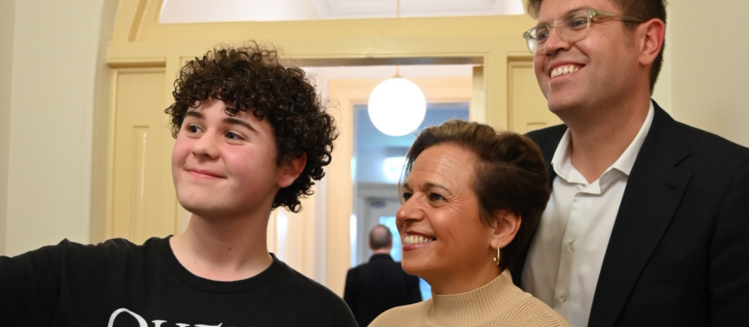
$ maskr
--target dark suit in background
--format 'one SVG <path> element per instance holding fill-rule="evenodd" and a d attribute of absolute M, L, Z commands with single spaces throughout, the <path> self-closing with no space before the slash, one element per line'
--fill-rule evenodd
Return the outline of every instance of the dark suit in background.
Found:
<path fill-rule="evenodd" d="M 588 326 L 749 326 L 749 150 L 719 137 L 675 121 L 655 103 L 653 122 L 630 174 L 608 245 L 595 292 Z M 567 127 L 562 125 L 531 132 L 527 135 L 538 143 L 545 157 L 551 182 L 557 176 L 549 163 Z M 530 240 L 524 254 L 513 268 L 513 278 L 519 285 Z"/>
<path fill-rule="evenodd" d="M 389 254 L 374 254 L 367 263 L 362 264 L 348 271 L 346 281 L 344 293 L 344 299 L 354 314 L 359 326 L 365 327 L 381 313 L 393 307 L 414 303 L 422 300 L 419 285 L 419 278 L 408 274 L 403 270 L 399 262 L 395 262 Z"/>

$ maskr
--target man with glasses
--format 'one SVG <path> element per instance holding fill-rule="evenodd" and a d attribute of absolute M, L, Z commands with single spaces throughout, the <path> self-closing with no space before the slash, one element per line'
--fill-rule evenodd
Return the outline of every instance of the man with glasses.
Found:
<path fill-rule="evenodd" d="M 574 326 L 749 326 L 749 237 L 744 236 L 749 227 L 749 150 L 716 136 L 676 122 L 650 98 L 661 65 L 665 30 L 665 0 L 529 0 L 528 11 L 539 23 L 523 35 L 534 58 L 534 72 L 550 109 L 566 124 L 528 133 L 540 146 L 547 161 L 552 195 L 528 248 L 527 254 L 513 270 L 514 281 L 562 314 Z"/>

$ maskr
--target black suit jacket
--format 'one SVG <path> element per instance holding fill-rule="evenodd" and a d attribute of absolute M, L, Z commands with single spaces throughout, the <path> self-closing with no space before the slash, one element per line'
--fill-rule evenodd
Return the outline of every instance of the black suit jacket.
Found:
<path fill-rule="evenodd" d="M 419 285 L 419 278 L 408 274 L 403 270 L 399 262 L 395 262 L 389 254 L 375 254 L 370 258 L 369 262 L 348 270 L 344 293 L 344 299 L 354 314 L 359 326 L 365 327 L 381 313 L 393 307 L 414 303 L 422 300 Z"/>
<path fill-rule="evenodd" d="M 652 125 L 632 168 L 606 251 L 592 305 L 588 326 L 749 326 L 749 150 L 714 135 L 676 122 L 654 102 L 655 110 Z M 528 133 L 539 145 L 546 160 L 551 182 L 556 175 L 549 163 L 567 126 L 562 125 Z M 513 270 L 513 278 L 518 285 L 530 242 Z"/>

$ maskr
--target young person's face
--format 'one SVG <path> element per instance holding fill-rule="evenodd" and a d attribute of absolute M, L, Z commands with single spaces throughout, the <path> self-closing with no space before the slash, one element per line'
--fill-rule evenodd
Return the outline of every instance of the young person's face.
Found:
<path fill-rule="evenodd" d="M 249 111 L 238 111 L 235 116 L 230 116 L 225 113 L 227 104 L 219 100 L 209 99 L 202 102 L 200 107 L 189 109 L 180 128 L 172 153 L 172 172 L 178 198 L 181 205 L 189 211 L 201 217 L 232 216 L 244 216 L 251 215 L 259 210 L 269 211 L 278 189 L 289 185 L 283 175 L 284 170 L 276 164 L 276 156 L 277 152 L 273 130 L 267 120 L 259 120 Z"/>
<path fill-rule="evenodd" d="M 430 283 L 435 291 L 444 292 L 438 288 L 466 276 L 475 276 L 480 267 L 493 266 L 492 255 L 496 252 L 491 248 L 492 228 L 483 224 L 480 219 L 478 199 L 472 187 L 477 157 L 473 152 L 456 145 L 448 144 L 439 144 L 425 149 L 416 159 L 403 187 L 403 204 L 396 214 L 396 221 L 403 243 L 403 268 L 409 273 L 420 276 Z"/>
<path fill-rule="evenodd" d="M 633 45 L 633 36 L 623 25 L 623 21 L 616 19 L 594 19 L 585 39 L 572 43 L 562 40 L 555 27 L 550 31 L 548 39 L 540 45 L 534 56 L 534 70 L 540 87 L 548 101 L 549 110 L 563 117 L 566 111 L 578 108 L 586 108 L 596 110 L 605 110 L 606 105 L 629 97 L 634 83 L 639 83 L 638 54 Z M 540 8 L 538 23 L 549 23 L 570 12 L 582 9 L 593 9 L 616 14 L 622 13 L 610 0 L 544 0 Z M 550 76 L 554 70 L 565 66 L 573 66 L 572 72 L 553 77 Z"/>

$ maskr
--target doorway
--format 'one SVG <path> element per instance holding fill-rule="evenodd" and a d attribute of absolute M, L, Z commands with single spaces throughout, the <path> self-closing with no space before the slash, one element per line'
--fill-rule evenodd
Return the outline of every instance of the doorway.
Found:
<path fill-rule="evenodd" d="M 354 105 L 356 131 L 355 136 L 354 168 L 355 220 L 351 223 L 356 227 L 352 228 L 351 241 L 352 246 L 351 265 L 355 266 L 367 262 L 373 253 L 368 245 L 368 233 L 375 225 L 382 224 L 388 227 L 393 235 L 393 244 L 391 255 L 395 261 L 402 261 L 402 242 L 396 226 L 396 213 L 401 204 L 398 186 L 408 150 L 420 131 L 430 126 L 438 125 L 450 119 L 469 120 L 469 102 L 441 103 L 432 102 L 427 105 L 426 117 L 420 126 L 413 132 L 405 136 L 395 137 L 385 135 L 376 129 L 369 118 L 366 105 Z M 431 297 L 431 287 L 421 278 L 420 285 L 423 300 Z"/>

